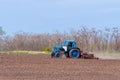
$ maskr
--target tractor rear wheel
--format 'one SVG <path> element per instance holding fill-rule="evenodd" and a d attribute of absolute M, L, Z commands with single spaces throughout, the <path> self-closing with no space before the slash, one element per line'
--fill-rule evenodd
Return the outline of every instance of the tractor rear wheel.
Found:
<path fill-rule="evenodd" d="M 79 49 L 72 49 L 71 51 L 70 49 L 69 56 L 71 58 L 79 58 L 81 54 Z"/>

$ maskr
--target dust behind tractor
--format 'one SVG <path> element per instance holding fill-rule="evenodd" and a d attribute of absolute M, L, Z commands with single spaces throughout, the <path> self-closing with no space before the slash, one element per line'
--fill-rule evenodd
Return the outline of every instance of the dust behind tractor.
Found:
<path fill-rule="evenodd" d="M 54 46 L 53 51 L 51 53 L 51 58 L 77 58 L 90 59 L 99 59 L 95 57 L 94 58 L 94 54 L 89 54 L 86 52 L 81 51 L 80 48 L 78 48 L 75 40 L 64 40 L 66 41 L 62 42 L 60 46 Z"/>

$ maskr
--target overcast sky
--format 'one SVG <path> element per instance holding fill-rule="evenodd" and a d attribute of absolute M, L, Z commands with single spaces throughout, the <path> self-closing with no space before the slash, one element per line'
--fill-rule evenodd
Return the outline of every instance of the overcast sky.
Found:
<path fill-rule="evenodd" d="M 85 26 L 90 28 L 94 27 L 98 28 L 111 27 L 116 27 L 120 26 L 120 0 L 0 0 L 0 24 L 6 32 L 7 34 L 11 34 L 10 35 L 20 31 L 36 33 L 44 33 L 48 32 L 51 33 L 56 31 L 56 30 L 61 32 L 65 30 L 65 31 L 69 30 L 73 28 L 77 29 L 78 28 L 81 26 Z"/>

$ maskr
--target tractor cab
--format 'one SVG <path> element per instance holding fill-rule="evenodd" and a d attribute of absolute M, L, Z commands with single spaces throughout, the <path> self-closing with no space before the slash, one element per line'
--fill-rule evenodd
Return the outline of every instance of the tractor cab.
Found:
<path fill-rule="evenodd" d="M 76 45 L 76 41 L 72 40 L 68 40 L 64 41 L 62 45 L 65 51 L 70 51 L 68 50 L 78 47 Z"/>

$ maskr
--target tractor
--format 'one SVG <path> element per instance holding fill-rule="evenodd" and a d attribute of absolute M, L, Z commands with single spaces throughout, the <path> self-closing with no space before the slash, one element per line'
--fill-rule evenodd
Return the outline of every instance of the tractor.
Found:
<path fill-rule="evenodd" d="M 53 51 L 51 53 L 51 58 L 55 58 L 53 57 L 58 58 L 64 58 L 62 57 L 67 58 L 78 58 L 91 59 L 97 59 L 99 58 L 95 58 L 94 55 L 95 54 L 89 54 L 86 52 L 81 51 L 80 48 L 78 48 L 75 40 L 64 40 L 66 41 L 62 42 L 60 46 L 54 46 Z"/>

